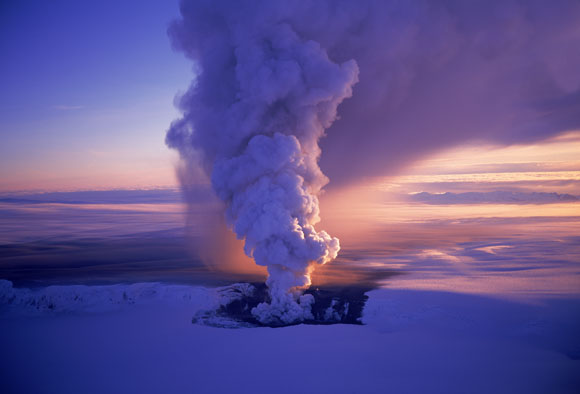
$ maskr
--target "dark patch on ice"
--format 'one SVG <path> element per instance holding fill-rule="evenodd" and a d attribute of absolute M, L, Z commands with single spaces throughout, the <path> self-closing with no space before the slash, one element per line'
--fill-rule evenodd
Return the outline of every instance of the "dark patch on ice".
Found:
<path fill-rule="evenodd" d="M 251 284 L 237 284 L 220 289 L 220 305 L 214 309 L 200 311 L 192 319 L 192 323 L 217 327 L 230 328 L 255 327 L 280 327 L 299 324 L 319 325 L 342 324 L 348 324 L 361 325 L 362 312 L 368 297 L 365 293 L 373 288 L 356 286 L 338 287 L 312 287 L 303 293 L 313 295 L 315 301 L 312 307 L 312 313 L 315 318 L 288 324 L 263 324 L 254 317 L 250 311 L 260 303 L 270 301 L 267 286 L 263 283 L 255 283 Z"/>

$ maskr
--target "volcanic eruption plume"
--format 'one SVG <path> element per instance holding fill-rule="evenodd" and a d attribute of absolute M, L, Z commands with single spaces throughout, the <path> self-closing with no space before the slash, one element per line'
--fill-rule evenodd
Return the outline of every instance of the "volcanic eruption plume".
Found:
<path fill-rule="evenodd" d="M 245 244 L 245 253 L 267 269 L 271 303 L 258 306 L 253 312 L 262 322 L 287 323 L 308 318 L 312 299 L 301 295 L 315 266 L 335 258 L 339 248 L 338 240 L 313 227 L 318 221 L 318 195 L 327 181 L 320 168 L 331 177 L 334 185 L 360 182 L 362 177 L 389 175 L 439 149 L 472 141 L 511 144 L 545 139 L 580 127 L 580 3 L 576 0 L 477 0 L 473 1 L 389 0 L 180 0 L 181 18 L 173 22 L 168 32 L 175 47 L 193 60 L 196 77 L 188 90 L 176 100 L 184 116 L 172 124 L 167 136 L 167 145 L 180 151 L 187 177 L 198 171 L 210 180 L 216 195 L 224 202 L 226 221 Z M 213 230 L 201 225 L 207 235 Z M 328 128 L 328 138 L 320 139 Z"/>
<path fill-rule="evenodd" d="M 183 2 L 182 8 L 183 19 L 174 23 L 170 31 L 178 46 L 196 61 L 199 75 L 189 90 L 179 101 L 184 117 L 173 123 L 167 135 L 168 144 L 177 149 L 186 160 L 197 158 L 210 177 L 213 188 L 219 198 L 226 203 L 226 219 L 239 238 L 245 241 L 244 250 L 258 265 L 267 266 L 270 302 L 258 305 L 252 312 L 261 323 L 285 324 L 311 318 L 312 295 L 302 295 L 302 290 L 310 284 L 310 274 L 316 265 L 324 264 L 336 257 L 339 247 L 339 240 L 313 227 L 319 220 L 318 194 L 327 181 L 317 164 L 320 153 L 318 140 L 337 117 L 337 106 L 352 94 L 352 86 L 357 82 L 358 68 L 353 59 L 337 65 L 317 42 L 301 38 L 266 2 L 256 9 L 246 7 L 242 10 L 211 2 Z"/>

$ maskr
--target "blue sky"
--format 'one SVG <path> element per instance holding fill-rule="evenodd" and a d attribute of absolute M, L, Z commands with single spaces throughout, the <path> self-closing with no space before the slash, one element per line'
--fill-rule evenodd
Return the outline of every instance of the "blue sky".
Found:
<path fill-rule="evenodd" d="M 177 185 L 173 168 L 178 155 L 164 146 L 165 133 L 171 121 L 180 115 L 173 105 L 175 95 L 186 90 L 192 79 L 191 61 L 172 49 L 167 30 L 170 21 L 179 15 L 178 0 L 135 1 L 5 0 L 0 5 L 0 122 L 0 191 L 135 188 Z M 543 134 L 536 138 L 534 132 L 513 137 L 510 120 L 515 115 L 512 101 L 498 102 L 505 95 L 506 83 L 482 83 L 483 91 L 462 90 L 465 84 L 460 81 L 443 96 L 437 83 L 463 75 L 470 81 L 497 74 L 500 81 L 515 80 L 512 95 L 516 97 L 532 78 L 520 86 L 516 77 L 531 64 L 526 56 L 537 55 L 540 69 L 554 70 L 549 74 L 564 88 L 562 96 L 576 98 L 579 81 L 574 58 L 566 45 L 575 42 L 573 23 L 542 18 L 546 25 L 537 25 L 533 18 L 511 33 L 519 37 L 530 29 L 538 30 L 537 36 L 546 41 L 524 40 L 516 64 L 512 64 L 512 51 L 506 51 L 508 70 L 493 68 L 489 71 L 485 62 L 467 66 L 468 74 L 444 67 L 445 75 L 435 74 L 433 90 L 418 83 L 415 92 L 418 98 L 433 97 L 432 101 L 404 102 L 408 111 L 390 111 L 389 102 L 401 102 L 410 89 L 383 89 L 384 103 L 371 94 L 379 84 L 374 79 L 363 80 L 355 86 L 354 95 L 340 107 L 341 119 L 328 132 L 328 137 L 322 140 L 322 169 L 335 185 L 342 177 L 351 181 L 363 175 L 395 175 L 409 170 L 409 166 L 446 149 L 486 139 L 497 144 L 537 144 L 565 129 L 531 122 Z M 379 52 L 356 53 L 360 65 L 404 82 L 408 67 L 401 69 L 392 54 L 394 50 L 380 30 L 377 37 Z M 473 111 L 463 115 L 452 103 L 439 106 L 441 97 L 456 97 L 461 101 L 466 97 L 492 97 L 490 108 L 475 103 Z M 410 42 L 407 52 L 418 56 L 416 68 L 421 71 L 425 55 L 424 46 L 431 47 L 432 34 L 425 34 L 417 43 Z M 440 124 L 424 120 L 433 104 L 445 113 Z M 555 154 L 551 161 L 568 161 L 557 169 L 577 169 L 577 160 Z M 500 159 L 493 150 L 493 163 L 514 163 L 513 152 Z M 452 43 L 447 29 L 433 39 L 435 43 Z M 344 166 L 345 150 L 357 157 Z M 575 114 L 574 107 L 563 105 L 562 113 Z M 361 116 L 367 138 L 359 137 Z M 374 39 L 374 29 L 369 29 L 368 37 L 363 34 L 362 40 Z M 510 29 L 519 24 L 500 24 L 498 28 Z M 525 161 L 535 163 L 547 160 L 525 157 Z M 368 117 L 369 99 L 376 113 Z M 477 164 L 479 159 L 469 151 L 464 151 Z M 475 11 L 471 17 L 476 20 L 485 16 Z M 492 39 L 504 31 L 494 28 Z M 523 16 L 516 12 L 513 16 L 516 23 Z M 408 113 L 413 119 L 396 119 Z M 456 57 L 463 60 L 464 53 L 458 50 Z M 455 118 L 465 118 L 456 125 Z M 475 128 L 466 131 L 465 124 Z"/>
<path fill-rule="evenodd" d="M 176 93 L 186 88 L 191 78 L 190 63 L 180 54 L 173 51 L 166 31 L 168 23 L 178 14 L 177 1 L 113 1 L 85 2 L 58 0 L 57 1 L 5 2 L 0 7 L 0 49 L 4 59 L 0 76 L 0 168 L 1 190 L 121 187 L 134 174 L 133 186 L 141 187 L 150 184 L 173 184 L 171 154 L 163 143 L 165 131 L 177 113 L 173 106 L 173 99 Z M 146 170 L 135 175 L 136 167 Z"/>

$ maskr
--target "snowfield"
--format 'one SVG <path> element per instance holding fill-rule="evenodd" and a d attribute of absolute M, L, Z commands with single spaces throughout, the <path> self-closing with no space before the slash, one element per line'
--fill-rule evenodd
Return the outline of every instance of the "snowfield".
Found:
<path fill-rule="evenodd" d="M 1 348 L 0 381 L 2 393 L 377 393 L 577 393 L 580 386 L 580 299 L 576 297 L 527 298 L 516 301 L 456 293 L 382 288 L 371 291 L 363 315 L 363 325 L 298 325 L 280 328 L 259 327 L 231 329 L 192 324 L 192 317 L 200 310 L 213 308 L 238 296 L 247 285 L 241 284 L 220 288 L 144 283 L 103 286 L 53 286 L 36 289 L 14 289 L 9 281 L 0 281 L 0 344 Z"/>

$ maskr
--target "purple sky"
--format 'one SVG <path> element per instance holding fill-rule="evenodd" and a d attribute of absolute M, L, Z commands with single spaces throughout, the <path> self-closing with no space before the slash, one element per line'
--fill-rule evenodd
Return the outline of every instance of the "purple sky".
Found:
<path fill-rule="evenodd" d="M 179 13 L 175 1 L 125 2 L 107 1 L 91 2 L 57 1 L 6 1 L 0 7 L 0 50 L 3 55 L 0 76 L 0 174 L 2 190 L 100 188 L 174 183 L 169 151 L 163 146 L 164 131 L 176 114 L 172 104 L 174 95 L 185 88 L 191 79 L 190 64 L 179 55 L 173 52 L 166 31 L 169 21 Z"/>
<path fill-rule="evenodd" d="M 408 4 L 335 2 L 283 9 L 302 36 L 318 40 L 337 63 L 354 58 L 360 69 L 360 82 L 354 86 L 353 96 L 339 107 L 340 120 L 331 127 L 322 141 L 322 170 L 331 178 L 331 186 L 371 176 L 397 173 L 411 163 L 458 144 L 482 140 L 502 144 L 538 142 L 559 132 L 578 128 L 579 59 L 578 3 L 562 0 L 558 4 L 542 2 L 491 2 L 485 7 L 478 3 L 448 2 L 445 6 L 419 2 Z M 0 50 L 5 60 L 0 66 L 0 191 L 144 187 L 176 185 L 173 170 L 176 155 L 163 145 L 164 133 L 177 114 L 172 104 L 176 93 L 185 91 L 193 78 L 190 61 L 172 50 L 166 27 L 180 14 L 177 1 L 80 2 L 60 0 L 23 2 L 7 1 L 0 6 Z M 249 13 L 255 19 L 271 11 L 271 7 L 237 7 L 231 14 Z M 349 166 L 342 165 L 348 155 Z"/>

